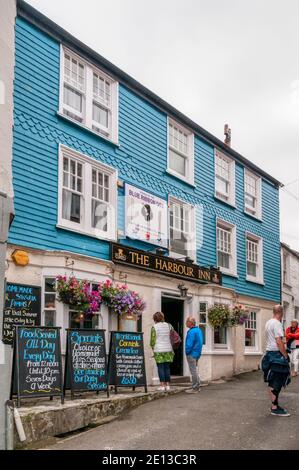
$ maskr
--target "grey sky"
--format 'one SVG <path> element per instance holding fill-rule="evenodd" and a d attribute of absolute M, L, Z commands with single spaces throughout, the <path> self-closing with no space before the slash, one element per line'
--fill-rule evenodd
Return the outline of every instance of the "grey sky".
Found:
<path fill-rule="evenodd" d="M 129 74 L 212 133 L 223 140 L 223 126 L 226 121 L 232 127 L 232 147 L 286 185 L 281 191 L 281 239 L 299 251 L 299 47 L 299 0 L 194 0 L 108 0 L 28 0 L 29 3 L 88 45 Z"/>

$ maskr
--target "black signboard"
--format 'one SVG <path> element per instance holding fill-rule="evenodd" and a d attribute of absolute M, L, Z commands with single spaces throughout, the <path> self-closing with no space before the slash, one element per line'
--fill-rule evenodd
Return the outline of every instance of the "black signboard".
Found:
<path fill-rule="evenodd" d="M 75 392 L 93 391 L 98 393 L 100 391 L 106 391 L 109 398 L 109 391 L 107 375 L 107 364 L 105 340 L 105 330 L 85 329 L 67 329 L 67 349 L 65 367 L 65 380 L 64 389 L 71 389 L 71 395 L 73 400 Z"/>
<path fill-rule="evenodd" d="M 47 397 L 60 396 L 63 404 L 62 368 L 60 340 L 60 328 L 54 327 L 30 327 L 16 326 L 14 342 L 13 367 L 12 371 L 11 394 L 11 398 L 16 394 L 18 399 L 18 406 L 20 406 L 20 398 L 26 398 Z"/>
<path fill-rule="evenodd" d="M 147 388 L 145 366 L 144 354 L 143 333 L 131 332 L 112 331 L 111 334 L 108 367 L 109 384 L 114 385 L 115 387 L 115 391 L 117 394 L 117 387 L 134 387 L 145 387 L 145 391 L 147 392 Z"/>
<path fill-rule="evenodd" d="M 165 256 L 158 255 L 123 245 L 111 243 L 111 259 L 113 262 L 155 272 L 173 277 L 204 284 L 211 283 L 221 285 L 222 281 L 221 271 L 214 267 L 201 267 L 192 262 L 182 261 Z"/>
<path fill-rule="evenodd" d="M 15 325 L 24 326 L 28 327 L 40 325 L 41 313 L 41 288 L 37 286 L 26 285 L 13 283 L 6 283 L 5 299 L 3 321 L 3 335 L 2 339 L 4 344 L 13 344 Z"/>

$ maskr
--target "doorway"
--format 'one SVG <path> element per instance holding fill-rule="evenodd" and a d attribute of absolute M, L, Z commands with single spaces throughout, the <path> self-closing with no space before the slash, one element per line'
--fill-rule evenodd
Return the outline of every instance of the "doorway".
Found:
<path fill-rule="evenodd" d="M 184 315 L 184 300 L 178 298 L 172 297 L 162 296 L 161 303 L 161 310 L 164 314 L 166 322 L 170 323 L 180 336 L 182 340 L 179 348 L 175 350 L 175 357 L 173 362 L 170 367 L 171 375 L 176 376 L 183 376 L 183 347 Z"/>

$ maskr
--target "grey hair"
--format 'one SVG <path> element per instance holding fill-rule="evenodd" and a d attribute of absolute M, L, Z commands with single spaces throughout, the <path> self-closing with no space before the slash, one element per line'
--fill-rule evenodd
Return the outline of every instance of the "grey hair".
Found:
<path fill-rule="evenodd" d="M 299 324 L 299 320 L 297 319 L 293 319 L 292 321 L 291 319 L 291 323 L 295 323 L 294 322 L 298 324 Z"/>
<path fill-rule="evenodd" d="M 278 313 L 283 314 L 283 306 L 278 304 L 276 305 L 274 305 L 273 310 L 273 314 L 277 314 Z"/>
<path fill-rule="evenodd" d="M 187 321 L 193 324 L 194 325 L 196 325 L 196 319 L 192 316 L 188 316 L 186 321 Z"/>

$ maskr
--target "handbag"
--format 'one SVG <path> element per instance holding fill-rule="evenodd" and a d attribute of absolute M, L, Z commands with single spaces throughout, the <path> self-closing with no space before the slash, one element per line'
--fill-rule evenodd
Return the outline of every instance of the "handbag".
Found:
<path fill-rule="evenodd" d="M 172 347 L 174 350 L 179 348 L 181 344 L 182 341 L 181 338 L 177 332 L 169 325 L 170 329 L 170 340 Z"/>

